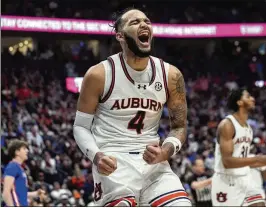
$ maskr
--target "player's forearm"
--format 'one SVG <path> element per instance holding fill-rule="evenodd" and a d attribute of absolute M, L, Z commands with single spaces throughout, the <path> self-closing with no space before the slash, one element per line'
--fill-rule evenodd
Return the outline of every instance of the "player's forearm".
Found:
<path fill-rule="evenodd" d="M 87 129 L 83 127 L 78 126 L 74 126 L 73 129 L 74 137 L 76 141 L 77 144 L 83 153 L 93 162 L 95 155 L 100 151 L 90 130 Z"/>
<path fill-rule="evenodd" d="M 210 185 L 212 181 L 212 179 L 210 178 L 202 181 L 196 181 L 192 182 L 191 187 L 191 188 L 195 190 L 203 188 Z"/>
<path fill-rule="evenodd" d="M 174 137 L 178 138 L 181 142 L 182 144 L 185 142 L 186 138 L 187 117 L 187 105 L 186 100 L 184 95 L 182 102 L 175 103 L 173 107 L 169 108 L 170 126 L 170 131 L 168 137 Z"/>
<path fill-rule="evenodd" d="M 183 144 L 185 143 L 186 139 L 186 127 L 178 127 L 174 128 L 171 128 L 170 133 L 169 131 L 168 137 L 174 137 L 178 138 L 181 142 Z"/>
<path fill-rule="evenodd" d="M 186 137 L 186 132 L 187 112 L 187 107 L 186 102 L 182 102 L 184 103 L 179 103 L 174 106 L 176 107 L 169 108 L 170 123 L 170 127 L 171 129 L 166 139 L 163 144 L 162 148 L 167 154 L 169 159 L 171 156 L 181 149 L 181 145 L 185 143 Z M 165 143 L 170 138 L 171 138 L 169 143 Z"/>
<path fill-rule="evenodd" d="M 11 207 L 15 206 L 14 205 L 12 197 L 11 192 L 4 192 L 2 196 L 3 196 L 3 199 L 6 205 L 6 206 Z"/>
<path fill-rule="evenodd" d="M 169 83 L 168 87 L 169 93 L 169 99 L 167 102 L 168 109 L 169 113 L 170 125 L 170 131 L 168 136 L 165 140 L 163 144 L 163 149 L 167 148 L 168 153 L 172 153 L 171 148 L 169 147 L 168 143 L 172 144 L 172 145 L 174 149 L 174 153 L 173 154 L 175 154 L 180 150 L 186 139 L 187 114 L 186 92 L 184 79 L 182 74 L 176 67 L 172 66 L 170 66 L 169 71 Z M 171 154 L 167 155 L 169 156 L 169 157 L 173 155 Z M 166 148 L 164 146 L 167 144 Z"/>
<path fill-rule="evenodd" d="M 94 160 L 95 155 L 100 151 L 98 147 L 90 129 L 91 129 L 92 123 L 94 116 L 93 114 L 88 114 L 83 112 L 77 111 L 76 114 L 76 116 L 73 128 L 73 133 L 77 144 L 83 153 L 93 162 Z"/>
<path fill-rule="evenodd" d="M 261 167 L 266 165 L 266 160 L 261 159 L 261 157 L 242 158 L 231 157 L 224 157 L 223 159 L 223 163 L 225 168 L 239 168 L 249 166 L 252 168 L 254 168 Z"/>

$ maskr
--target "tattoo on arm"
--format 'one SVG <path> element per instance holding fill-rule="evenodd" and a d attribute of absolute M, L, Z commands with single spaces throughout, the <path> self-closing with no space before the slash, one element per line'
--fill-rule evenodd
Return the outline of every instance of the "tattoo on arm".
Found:
<path fill-rule="evenodd" d="M 173 75 L 171 82 L 172 81 L 173 84 L 174 82 L 175 87 L 171 92 L 171 93 L 173 96 L 177 96 L 178 98 L 182 99 L 186 98 L 184 97 L 185 95 L 185 85 L 183 77 L 181 73 L 179 72 L 180 73 L 176 73 L 174 77 Z"/>
<path fill-rule="evenodd" d="M 185 87 L 185 83 L 182 74 L 178 71 L 173 77 L 171 81 L 175 87 L 170 91 L 170 101 L 168 104 L 169 113 L 171 130 L 169 134 L 169 136 L 171 136 L 176 137 L 180 139 L 182 143 L 184 143 L 186 138 L 186 129 L 187 113 L 186 92 Z"/>

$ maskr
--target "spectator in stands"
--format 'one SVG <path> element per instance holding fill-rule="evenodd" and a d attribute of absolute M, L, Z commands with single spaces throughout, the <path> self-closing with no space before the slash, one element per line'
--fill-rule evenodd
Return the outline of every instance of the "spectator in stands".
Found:
<path fill-rule="evenodd" d="M 58 183 L 60 182 L 54 182 L 53 192 L 52 190 L 51 195 L 51 196 L 55 201 L 59 201 L 61 199 L 62 195 L 64 195 L 68 196 L 68 198 L 72 197 L 72 192 L 71 194 L 70 190 L 61 188 L 60 184 Z"/>
<path fill-rule="evenodd" d="M 39 147 L 37 148 L 42 148 L 43 146 L 43 139 L 41 135 L 40 136 L 39 127 L 36 125 L 34 125 L 31 129 L 31 131 L 27 132 L 27 136 L 26 136 L 28 140 L 29 143 L 31 144 L 35 144 Z"/>
<path fill-rule="evenodd" d="M 71 197 L 69 201 L 72 205 L 73 206 L 79 207 L 81 206 L 85 206 L 85 203 L 82 197 L 82 194 L 81 193 L 83 193 L 83 191 L 80 193 L 79 191 L 75 190 L 73 190 L 73 197 Z"/>
<path fill-rule="evenodd" d="M 70 202 L 69 201 L 69 196 L 66 194 L 64 194 L 60 196 L 59 202 L 55 204 L 56 206 L 61 207 L 68 207 L 72 206 Z"/>
<path fill-rule="evenodd" d="M 57 180 L 57 176 L 56 161 L 55 159 L 51 157 L 50 153 L 46 151 L 45 153 L 44 151 L 44 159 L 41 161 L 40 168 L 45 174 L 45 178 L 47 182 L 51 184 L 53 181 Z"/>

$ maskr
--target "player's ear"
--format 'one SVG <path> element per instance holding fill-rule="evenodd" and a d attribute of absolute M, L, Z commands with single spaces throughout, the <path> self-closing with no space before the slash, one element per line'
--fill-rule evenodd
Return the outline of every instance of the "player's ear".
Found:
<path fill-rule="evenodd" d="M 117 32 L 116 35 L 116 39 L 119 43 L 120 42 L 124 40 L 124 36 L 121 32 Z"/>
<path fill-rule="evenodd" d="M 244 105 L 243 104 L 243 101 L 239 100 L 238 102 L 237 100 L 237 105 L 240 106 Z"/>

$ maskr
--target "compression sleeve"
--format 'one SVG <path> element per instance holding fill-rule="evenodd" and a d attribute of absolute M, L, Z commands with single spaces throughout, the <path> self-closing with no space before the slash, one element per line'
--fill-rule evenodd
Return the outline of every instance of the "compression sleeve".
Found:
<path fill-rule="evenodd" d="M 95 115 L 85 113 L 78 111 L 77 110 L 73 129 L 73 134 L 77 144 L 83 153 L 93 162 L 96 153 L 100 151 L 93 136 L 91 132 L 91 127 L 94 116 Z"/>

